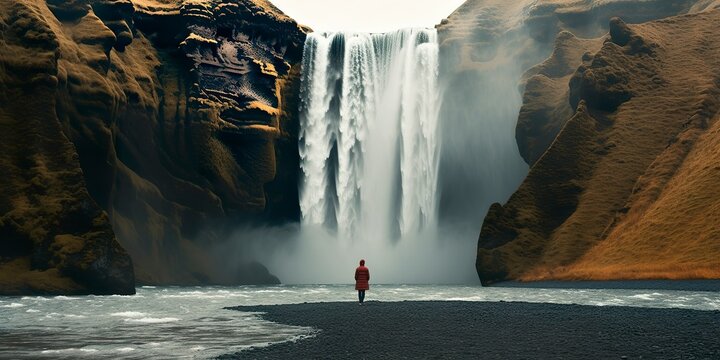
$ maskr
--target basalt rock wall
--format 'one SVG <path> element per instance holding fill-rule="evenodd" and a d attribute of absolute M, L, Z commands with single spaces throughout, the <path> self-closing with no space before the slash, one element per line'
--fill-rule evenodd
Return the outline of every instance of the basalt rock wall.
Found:
<path fill-rule="evenodd" d="M 300 59 L 306 30 L 266 1 L 239 1 L 18 0 L 3 3 L 0 18 L 0 86 L 3 147 L 0 164 L 4 171 L 0 211 L 1 265 L 25 277 L 1 281 L 3 292 L 23 291 L 121 293 L 134 292 L 133 274 L 142 283 L 259 283 L 278 282 L 260 265 L 247 258 L 218 261 L 211 249 L 226 240 L 232 225 L 246 221 L 280 222 L 297 218 L 296 169 L 296 110 Z"/>

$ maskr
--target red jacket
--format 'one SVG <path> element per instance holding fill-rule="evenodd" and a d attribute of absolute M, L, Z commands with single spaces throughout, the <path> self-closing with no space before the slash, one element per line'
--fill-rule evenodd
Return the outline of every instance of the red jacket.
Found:
<path fill-rule="evenodd" d="M 357 267 L 355 273 L 355 278 L 356 282 L 355 289 L 358 290 L 369 290 L 369 282 L 370 276 L 368 267 L 362 266 Z"/>

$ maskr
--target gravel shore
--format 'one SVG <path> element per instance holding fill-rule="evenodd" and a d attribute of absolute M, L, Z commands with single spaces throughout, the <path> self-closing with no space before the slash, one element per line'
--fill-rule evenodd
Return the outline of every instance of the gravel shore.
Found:
<path fill-rule="evenodd" d="M 550 304 L 498 302 L 422 301 L 418 302 L 367 302 L 361 306 L 353 302 L 346 302 L 234 307 L 229 309 L 252 312 L 262 312 L 266 320 L 291 325 L 310 326 L 319 330 L 317 336 L 295 342 L 284 343 L 225 355 L 222 359 L 249 358 L 294 358 L 361 358 L 366 359 L 393 358 L 559 359 L 720 359 L 720 311 L 709 311 L 623 307 L 606 307 Z"/>

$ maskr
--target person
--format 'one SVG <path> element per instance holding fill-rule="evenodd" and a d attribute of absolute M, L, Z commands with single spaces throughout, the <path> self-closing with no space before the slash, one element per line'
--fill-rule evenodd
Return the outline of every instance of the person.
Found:
<path fill-rule="evenodd" d="M 355 288 L 358 292 L 359 304 L 362 305 L 364 301 L 365 295 L 365 291 L 369 289 L 369 281 L 370 277 L 369 270 L 365 265 L 365 261 L 363 258 L 360 262 L 360 266 L 356 268 L 355 273 L 355 279 L 356 283 Z"/>

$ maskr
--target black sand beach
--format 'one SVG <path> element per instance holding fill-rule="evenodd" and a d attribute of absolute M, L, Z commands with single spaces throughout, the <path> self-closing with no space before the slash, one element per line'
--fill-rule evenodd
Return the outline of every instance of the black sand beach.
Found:
<path fill-rule="evenodd" d="M 295 359 L 308 358 L 393 358 L 567 359 L 720 359 L 720 311 L 704 311 L 677 309 L 662 309 L 498 302 L 429 302 L 366 302 L 363 306 L 350 302 L 234 307 L 228 309 L 266 313 L 262 316 L 269 321 L 293 325 L 310 326 L 319 330 L 317 336 L 292 343 L 286 343 L 225 355 L 222 359 L 249 358 Z"/>

